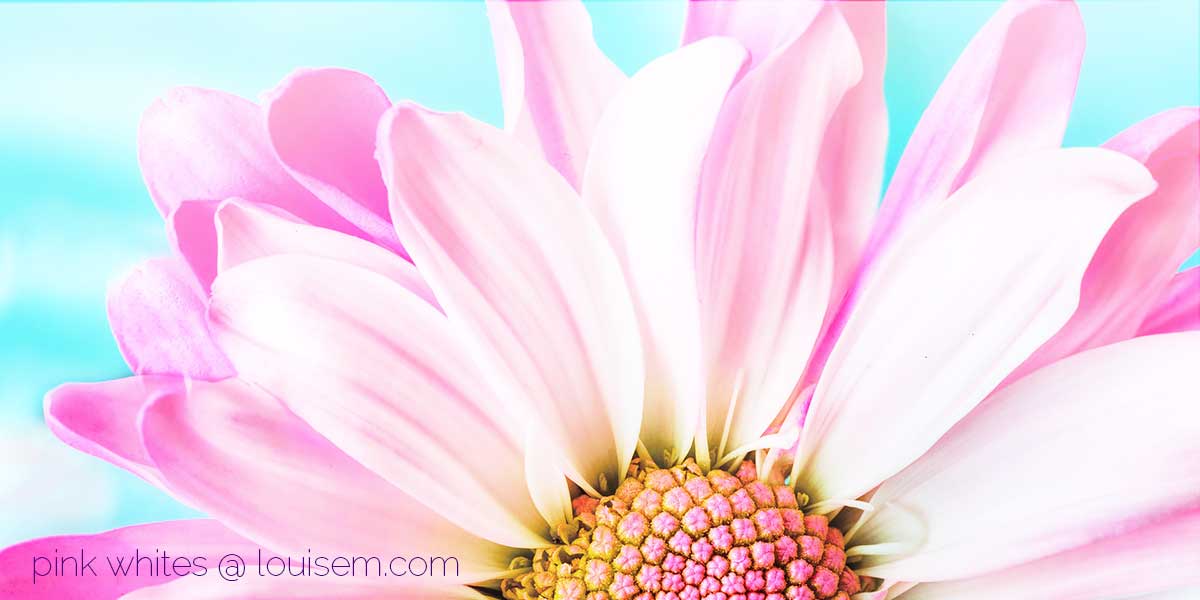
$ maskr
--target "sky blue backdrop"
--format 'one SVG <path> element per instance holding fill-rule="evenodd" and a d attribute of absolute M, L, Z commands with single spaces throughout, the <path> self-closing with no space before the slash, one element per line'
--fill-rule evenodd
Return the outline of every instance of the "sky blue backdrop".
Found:
<path fill-rule="evenodd" d="M 119 525 L 193 514 L 131 475 L 50 443 L 41 422 L 41 396 L 59 382 L 111 379 L 128 373 L 108 330 L 103 310 L 106 281 L 144 258 L 167 251 L 162 225 L 143 187 L 135 158 L 135 133 L 141 111 L 168 87 L 183 84 L 225 89 L 254 99 L 297 66 L 344 66 L 372 74 L 394 99 L 410 98 L 442 110 L 462 110 L 498 125 L 501 115 L 491 44 L 481 2 L 388 4 L 0 4 L 0 443 L 0 489 L 0 547 L 23 537 L 71 531 L 95 531 Z M 1075 109 L 1067 134 L 1067 145 L 1096 145 L 1133 122 L 1169 107 L 1200 104 L 1198 10 L 1195 1 L 1085 2 L 1082 7 L 1090 39 Z M 929 97 L 965 43 L 996 8 L 992 2 L 905 3 L 890 6 L 887 93 L 892 125 L 889 172 Z M 629 73 L 675 45 L 683 19 L 681 2 L 590 2 L 600 45 Z"/>

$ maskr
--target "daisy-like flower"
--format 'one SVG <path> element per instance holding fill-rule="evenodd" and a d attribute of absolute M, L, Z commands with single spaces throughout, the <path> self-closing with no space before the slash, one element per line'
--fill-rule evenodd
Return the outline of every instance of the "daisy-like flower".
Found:
<path fill-rule="evenodd" d="M 94 536 L 37 540 L 0 552 L 0 589 L 19 598 L 503 598 L 511 600 L 1078 599 L 1122 598 L 1200 585 L 1200 332 L 1197 270 L 1174 273 L 1198 242 L 1200 112 L 1171 110 L 1130 128 L 1099 149 L 1059 149 L 1082 55 L 1083 31 L 1075 6 L 1058 1 L 1005 4 L 969 45 L 923 116 L 875 215 L 885 139 L 883 5 L 863 3 L 698 3 L 690 5 L 683 46 L 627 78 L 597 49 L 580 3 L 489 3 L 503 87 L 507 132 L 469 118 L 391 102 L 363 75 L 331 69 L 295 73 L 261 107 L 215 91 L 179 90 L 149 111 L 141 133 L 142 168 L 181 257 L 152 261 L 113 288 L 109 307 L 115 333 L 135 378 L 61 387 L 47 395 L 47 422 L 66 442 L 128 469 L 214 518 L 128 528 Z M 81 545 L 100 555 L 153 551 L 211 559 L 260 547 L 281 555 L 453 557 L 456 567 L 433 577 L 135 577 L 29 579 L 30 557 Z"/>

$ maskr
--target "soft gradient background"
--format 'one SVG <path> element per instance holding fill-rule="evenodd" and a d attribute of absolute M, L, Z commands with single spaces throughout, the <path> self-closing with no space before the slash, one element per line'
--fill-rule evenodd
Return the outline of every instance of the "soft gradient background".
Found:
<path fill-rule="evenodd" d="M 501 119 L 498 88 L 484 8 L 480 2 L 433 3 L 0 4 L 0 547 L 27 537 L 69 532 L 90 532 L 133 523 L 195 514 L 131 475 L 66 447 L 45 431 L 41 414 L 41 395 L 60 382 L 116 378 L 129 374 L 106 325 L 104 299 L 107 282 L 144 258 L 168 251 L 162 224 L 142 184 L 135 157 L 136 130 L 141 111 L 172 85 L 215 87 L 255 99 L 297 66 L 343 66 L 372 74 L 394 100 L 409 98 L 442 110 L 461 110 L 498 125 Z M 1097 145 L 1131 123 L 1170 107 L 1200 104 L 1200 9 L 1194 0 L 1106 2 L 1082 0 L 1089 41 L 1075 109 L 1066 138 L 1067 145 Z M 889 59 L 887 91 L 892 127 L 888 159 L 889 172 L 927 101 L 963 46 L 997 6 L 995 2 L 897 2 L 889 7 Z M 675 45 L 682 25 L 682 1 L 589 2 L 599 43 L 625 71 L 632 72 Z"/>

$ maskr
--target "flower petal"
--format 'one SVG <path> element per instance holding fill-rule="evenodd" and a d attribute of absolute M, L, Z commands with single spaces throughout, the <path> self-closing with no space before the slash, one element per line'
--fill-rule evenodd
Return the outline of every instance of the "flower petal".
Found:
<path fill-rule="evenodd" d="M 625 76 L 594 42 L 589 14 L 581 1 L 571 0 L 552 2 L 527 2 L 504 0 L 488 0 L 487 9 L 495 45 L 505 114 L 505 128 L 530 148 L 540 150 L 551 165 L 576 189 L 580 185 L 597 124 L 607 104 L 625 80 Z"/>
<path fill-rule="evenodd" d="M 1083 279 L 1079 307 L 1066 325 L 1011 376 L 1010 380 L 1075 352 L 1133 337 L 1148 313 L 1166 289 L 1179 266 L 1200 246 L 1200 133 L 1200 109 L 1190 108 L 1164 112 L 1130 128 L 1107 143 L 1106 147 L 1123 153 L 1143 163 L 1158 183 L 1155 193 L 1139 201 L 1117 220 L 1100 245 Z"/>
<path fill-rule="evenodd" d="M 699 320 L 694 261 L 695 201 L 704 157 L 724 98 L 745 60 L 745 51 L 730 39 L 716 38 L 690 45 L 653 62 L 636 74 L 611 104 L 600 125 L 584 182 L 584 196 L 616 251 L 637 308 L 646 363 L 645 399 L 641 438 L 657 462 L 668 454 L 667 465 L 687 455 L 695 435 L 700 400 L 703 396 Z"/>
<path fill-rule="evenodd" d="M 216 380 L 233 375 L 233 368 L 212 339 L 205 319 L 206 299 L 185 264 L 175 257 L 163 257 L 145 261 L 109 288 L 107 302 L 108 317 L 117 345 L 130 368 L 135 374 L 172 374 L 207 380 Z"/>
<path fill-rule="evenodd" d="M 160 474 L 143 448 L 137 424 L 138 416 L 143 406 L 160 395 L 181 390 L 186 386 L 183 378 L 174 376 L 146 375 L 96 383 L 70 383 L 59 386 L 47 393 L 44 404 L 45 420 L 49 429 L 69 446 L 107 461 L 131 472 L 155 485 L 161 486 Z"/>
<path fill-rule="evenodd" d="M 433 295 L 412 264 L 379 246 L 361 239 L 323 228 L 305 224 L 271 211 L 262 206 L 235 199 L 223 202 L 216 214 L 218 245 L 218 266 L 221 273 L 251 260 L 273 255 L 290 253 L 329 258 L 365 268 L 390 278 L 434 305 Z"/>
<path fill-rule="evenodd" d="M 221 201 L 231 196 L 281 207 L 309 223 L 353 234 L 356 228 L 332 211 L 286 173 L 271 148 L 267 136 L 263 110 L 250 101 L 222 92 L 197 88 L 176 88 L 157 101 L 144 113 L 138 135 L 138 154 L 143 176 L 151 196 L 164 217 L 173 214 L 184 201 Z M 189 217 L 175 216 L 176 221 L 186 221 L 188 225 L 174 224 L 175 236 L 182 229 L 188 239 L 212 239 L 211 234 L 201 234 L 206 222 L 196 214 Z M 206 290 L 213 274 L 201 267 L 197 274 Z M 205 262 L 197 256 L 188 260 L 194 266 Z"/>
<path fill-rule="evenodd" d="M 1184 586 L 1200 585 L 1200 509 L 1192 509 L 1129 532 L 1119 534 L 1064 552 L 974 578 L 921 585 L 900 596 L 898 600 L 957 600 L 961 598 L 976 600 L 1090 600 L 1131 596 L 1177 589 Z M 1181 600 L 1197 596 L 1179 596 Z"/>
<path fill-rule="evenodd" d="M 391 103 L 381 88 L 366 75 L 345 68 L 297 69 L 266 97 L 265 117 L 270 143 L 285 169 L 324 203 L 379 244 L 404 255 L 391 223 L 387 203 L 387 193 L 374 157 L 376 131 L 379 119 Z"/>
<path fill-rule="evenodd" d="M 1174 275 L 1165 292 L 1158 300 L 1156 305 L 1152 308 L 1138 331 L 1138 335 L 1195 330 L 1200 330 L 1200 267 L 1195 267 Z"/>
<path fill-rule="evenodd" d="M 856 85 L 846 93 L 827 129 L 819 166 L 832 227 L 834 256 L 833 300 L 837 301 L 843 296 L 856 271 L 875 216 L 883 174 L 883 167 L 887 144 L 888 120 L 883 88 L 886 59 L 886 10 L 884 2 L 868 1 L 849 1 L 836 4 L 856 39 L 863 66 L 862 77 Z"/>
<path fill-rule="evenodd" d="M 1072 149 L 1036 153 L 991 170 L 968 183 L 946 202 L 929 207 L 881 258 L 823 371 L 804 425 L 800 451 L 804 490 L 818 499 L 855 498 L 916 459 L 1067 321 L 1078 300 L 1079 282 L 1097 244 L 1123 210 L 1155 189 L 1153 181 L 1137 161 L 1108 150 Z"/>
<path fill-rule="evenodd" d="M 303 557 L 310 550 L 318 554 L 391 556 L 430 553 L 460 557 L 466 579 L 479 580 L 506 569 L 508 551 L 475 537 L 440 517 L 346 455 L 273 398 L 243 381 L 231 379 L 220 382 L 195 382 L 186 393 L 165 394 L 146 407 L 142 420 L 142 431 L 147 452 L 160 469 L 168 489 L 192 505 L 214 516 L 230 527 L 276 551 Z"/>
<path fill-rule="evenodd" d="M 694 228 L 682 236 L 695 238 L 695 265 L 704 339 L 705 357 L 708 377 L 706 419 L 709 447 L 719 455 L 760 437 L 793 393 L 818 335 L 830 299 L 834 260 L 826 191 L 818 175 L 824 136 L 845 93 L 860 79 L 862 66 L 851 30 L 839 12 L 829 7 L 790 45 L 767 58 L 739 82 L 726 103 L 705 162 Z M 649 252 L 630 251 L 630 262 L 647 269 L 643 279 L 674 289 L 679 286 L 644 256 Z M 651 309 L 657 308 L 668 315 L 680 302 L 672 301 L 646 307 L 652 324 L 665 320 Z M 653 202 L 654 197 L 632 199 L 631 207 L 642 209 Z M 643 217 L 629 209 L 628 222 L 644 223 Z M 641 226 L 654 233 L 654 221 Z"/>
<path fill-rule="evenodd" d="M 682 43 L 687 45 L 711 36 L 724 36 L 734 38 L 748 50 L 752 63 L 757 65 L 763 62 L 775 51 L 790 44 L 794 38 L 806 30 L 818 13 L 822 3 L 812 2 L 780 2 L 753 0 L 725 1 L 691 0 L 688 4 Z"/>
<path fill-rule="evenodd" d="M 131 574 L 114 576 L 107 560 L 129 562 L 135 554 L 155 556 L 161 551 L 172 557 L 203 558 L 209 567 L 217 564 L 221 556 L 232 552 L 248 556 L 256 552 L 254 545 L 212 520 L 185 520 L 138 525 L 91 535 L 55 536 L 28 541 L 0 551 L 0 595 L 9 598 L 44 598 L 58 600 L 115 600 L 130 591 L 159 584 L 174 579 L 157 572 L 152 576 L 147 569 L 139 570 L 138 575 Z M 78 559 L 82 553 L 85 559 L 65 562 L 65 574 L 33 578 L 34 561 L 37 557 Z M 90 570 L 78 571 L 88 558 L 94 558 Z M 39 570 L 54 565 L 39 562 Z"/>
<path fill-rule="evenodd" d="M 540 415 L 551 442 L 561 450 L 571 478 L 601 488 L 618 483 L 635 449 L 642 410 L 643 366 L 635 314 L 617 262 L 594 219 L 565 182 L 530 151 L 495 129 L 460 114 L 436 114 L 407 103 L 391 110 L 381 123 L 379 153 L 391 197 L 393 219 L 402 241 L 450 319 L 466 333 L 466 339 L 504 405 L 522 415 Z"/>
<path fill-rule="evenodd" d="M 1194 401 L 1200 380 L 1195 364 L 1200 355 L 1200 333 L 1190 332 L 1137 338 L 1091 350 L 1052 364 L 1003 389 L 949 433 L 925 456 L 880 487 L 871 500 L 877 509 L 858 534 L 862 544 L 909 539 L 915 542 L 915 552 L 875 560 L 855 570 L 859 573 L 907 581 L 933 581 L 970 577 L 1083 546 L 1153 523 L 1157 519 L 1200 506 L 1200 405 Z"/>
<path fill-rule="evenodd" d="M 446 518 L 483 537 L 511 546 L 532 547 L 545 545 L 546 524 L 538 514 L 522 478 L 525 457 L 514 417 L 497 406 L 441 313 L 407 289 L 380 274 L 342 262 L 300 255 L 278 255 L 246 263 L 223 273 L 217 278 L 209 315 L 216 334 L 244 378 L 263 387 L 343 451 Z"/>
<path fill-rule="evenodd" d="M 895 170 L 868 245 L 867 260 L 873 260 L 906 219 L 922 205 L 941 202 L 971 178 L 989 167 L 1029 152 L 1059 146 L 1066 127 L 1084 49 L 1084 29 L 1077 7 L 1070 1 L 1038 0 L 1005 3 L 972 40 L 942 83 L 916 127 Z"/>

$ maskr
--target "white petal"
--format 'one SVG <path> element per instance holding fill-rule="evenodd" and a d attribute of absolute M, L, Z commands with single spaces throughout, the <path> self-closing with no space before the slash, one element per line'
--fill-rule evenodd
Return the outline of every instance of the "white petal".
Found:
<path fill-rule="evenodd" d="M 1096 149 L 1053 150 L 1025 157 L 972 180 L 944 203 L 930 207 L 884 255 L 840 337 L 821 376 L 805 426 L 799 455 L 804 470 L 798 484 L 816 499 L 856 498 L 924 453 L 947 430 L 981 401 L 1003 378 L 1064 324 L 1078 301 L 1080 279 L 1103 234 L 1126 207 L 1153 190 L 1154 184 L 1141 164 L 1114 152 Z"/>
<path fill-rule="evenodd" d="M 1137 338 L 1081 353 L 1044 368 L 1004 388 L 948 434 L 927 455 L 881 486 L 871 500 L 878 508 L 859 533 L 855 543 L 914 542 L 915 550 L 907 555 L 875 558 L 857 572 L 908 581 L 934 581 L 969 577 L 1095 543 L 1114 535 L 1134 530 L 1181 511 L 1194 511 L 1200 500 L 1200 403 L 1195 402 L 1200 383 L 1200 333 L 1189 332 Z"/>

